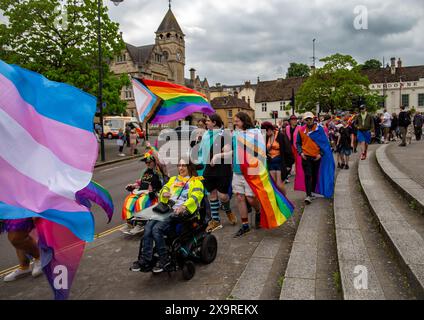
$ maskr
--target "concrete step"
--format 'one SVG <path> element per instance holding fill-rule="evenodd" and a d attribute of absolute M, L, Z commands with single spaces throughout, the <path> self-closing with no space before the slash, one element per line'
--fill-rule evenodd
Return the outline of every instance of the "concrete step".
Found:
<path fill-rule="evenodd" d="M 258 245 L 233 289 L 230 296 L 234 299 L 239 300 L 259 300 L 265 288 L 268 278 L 282 243 L 282 240 L 277 238 L 265 237 Z"/>
<path fill-rule="evenodd" d="M 353 154 L 349 170 L 339 170 L 336 182 L 334 201 L 334 210 L 338 260 L 343 296 L 345 300 L 379 300 L 386 299 L 390 300 L 415 299 L 414 293 L 409 287 L 406 273 L 396 259 L 393 252 L 387 244 L 384 237 L 381 233 L 379 227 L 363 194 L 360 189 L 358 177 L 358 156 Z"/>
<path fill-rule="evenodd" d="M 315 199 L 311 205 L 305 207 L 301 219 L 292 248 L 283 283 L 280 296 L 280 300 L 299 300 L 340 299 L 341 297 L 338 293 L 333 280 L 333 273 L 337 270 L 335 248 L 335 241 L 333 227 L 333 221 L 328 221 L 328 217 L 332 217 L 332 210 L 330 201 L 325 199 Z"/>
<path fill-rule="evenodd" d="M 360 161 L 358 170 L 360 183 L 371 208 L 388 242 L 394 250 L 400 262 L 404 266 L 411 284 L 413 285 L 418 297 L 420 298 L 424 297 L 424 240 L 422 236 L 424 235 L 424 221 L 423 217 L 409 207 L 407 202 L 403 197 L 399 197 L 398 192 L 390 185 L 385 177 L 381 172 L 377 163 L 376 157 L 374 152 L 370 152 L 368 157 L 365 161 Z"/>
<path fill-rule="evenodd" d="M 390 145 L 385 145 L 376 150 L 376 158 L 381 170 L 385 175 L 390 182 L 401 192 L 406 196 L 409 201 L 414 201 L 417 205 L 417 209 L 424 213 L 424 188 L 410 177 L 399 169 L 395 164 L 391 162 L 387 154 L 387 149 Z"/>
<path fill-rule="evenodd" d="M 343 296 L 345 300 L 381 300 L 385 298 L 383 291 L 368 253 L 355 213 L 350 184 L 353 183 L 350 178 L 353 165 L 351 170 L 341 170 L 338 174 L 335 185 L 334 206 L 335 224 L 337 248 L 338 259 Z M 362 289 L 361 283 L 356 283 L 355 279 L 364 269 L 364 267 L 368 275 L 367 290 Z"/>

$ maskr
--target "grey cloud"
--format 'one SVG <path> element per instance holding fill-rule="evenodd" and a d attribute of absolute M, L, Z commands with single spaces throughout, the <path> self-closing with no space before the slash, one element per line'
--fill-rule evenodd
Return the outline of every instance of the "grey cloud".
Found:
<path fill-rule="evenodd" d="M 261 1 L 247 0 L 215 1 L 209 0 L 173 0 L 173 11 L 186 35 L 186 68 L 195 67 L 201 77 L 207 77 L 211 83 L 219 82 L 235 84 L 247 80 L 256 81 L 258 74 L 263 80 L 284 76 L 290 62 L 312 63 L 312 39 L 316 38 L 316 56 L 321 58 L 337 52 L 352 55 L 360 64 L 368 59 L 386 57 L 386 61 L 392 56 L 402 57 L 406 65 L 423 64 L 422 54 L 424 46 L 421 42 L 424 16 L 422 0 L 404 0 L 400 3 L 396 0 L 320 0 L 313 1 L 265 0 Z M 117 8 L 109 4 L 111 18 L 120 23 L 125 40 L 136 45 L 154 43 L 154 34 L 167 10 L 167 1 L 126 0 Z M 369 29 L 358 31 L 353 28 L 355 6 L 365 4 L 369 13 Z"/>

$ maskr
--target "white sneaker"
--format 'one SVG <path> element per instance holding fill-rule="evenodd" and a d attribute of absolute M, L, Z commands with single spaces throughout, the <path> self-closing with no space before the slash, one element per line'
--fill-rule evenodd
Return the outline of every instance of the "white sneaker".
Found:
<path fill-rule="evenodd" d="M 121 232 L 125 233 L 129 232 L 132 228 L 132 226 L 126 223 L 123 227 L 119 229 Z"/>
<path fill-rule="evenodd" d="M 118 155 L 121 157 L 125 157 L 125 155 L 126 154 L 122 153 Z"/>
<path fill-rule="evenodd" d="M 304 201 L 307 205 L 309 205 L 313 202 L 312 201 L 311 197 L 307 196 Z"/>
<path fill-rule="evenodd" d="M 136 225 L 135 227 L 130 230 L 127 234 L 134 235 L 136 235 L 143 232 L 144 231 L 144 227 L 140 225 Z"/>
<path fill-rule="evenodd" d="M 6 282 L 9 282 L 14 281 L 31 273 L 31 269 L 29 268 L 25 270 L 19 268 L 5 276 L 3 280 Z"/>
<path fill-rule="evenodd" d="M 35 260 L 33 264 L 32 271 L 32 275 L 33 277 L 37 277 L 41 275 L 43 272 L 41 261 L 41 259 L 37 260 Z"/>
<path fill-rule="evenodd" d="M 324 198 L 324 196 L 323 195 L 312 192 L 312 197 L 315 198 Z"/>

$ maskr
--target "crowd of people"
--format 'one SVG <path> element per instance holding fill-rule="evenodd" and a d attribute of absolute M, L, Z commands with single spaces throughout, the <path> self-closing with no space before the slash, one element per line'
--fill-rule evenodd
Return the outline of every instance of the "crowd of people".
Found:
<path fill-rule="evenodd" d="M 350 112 L 318 117 L 311 112 L 306 112 L 300 117 L 293 115 L 286 121 L 280 120 L 276 126 L 270 122 L 254 123 L 248 114 L 241 112 L 237 113 L 234 118 L 235 130 L 225 129 L 222 120 L 218 114 L 213 114 L 198 123 L 205 132 L 196 138 L 199 148 L 199 162 L 196 167 L 190 159 L 181 158 L 177 164 L 178 174 L 172 177 L 168 176 L 167 167 L 162 163 L 157 150 L 146 143 L 147 151 L 141 159 L 146 165 L 137 181 L 125 187 L 131 193 L 126 197 L 122 210 L 122 218 L 126 223 L 122 231 L 131 235 L 139 234 L 144 231 L 138 259 L 134 263 L 130 270 L 157 273 L 166 271 L 169 263 L 164 237 L 172 226 L 171 222 L 172 216 L 185 216 L 198 217 L 201 205 L 207 200 L 209 214 L 206 232 L 211 233 L 223 227 L 219 210 L 224 212 L 230 224 L 240 226 L 234 237 L 241 237 L 250 232 L 253 223 L 257 229 L 261 227 L 261 204 L 260 200 L 247 181 L 246 173 L 241 169 L 241 164 L 247 153 L 246 147 L 251 141 L 240 142 L 243 133 L 253 132 L 262 144 L 266 154 L 265 164 L 273 183 L 282 194 L 287 196 L 287 185 L 294 174 L 294 190 L 305 192 L 304 203 L 309 206 L 316 197 L 332 198 L 334 190 L 335 158 L 339 169 L 349 169 L 349 159 L 352 153 L 361 152 L 360 159 L 365 161 L 370 143 L 387 143 L 401 139 L 400 146 L 406 146 L 414 132 L 417 141 L 421 139 L 424 116 L 420 113 L 411 114 L 402 107 L 398 115 L 388 113 L 386 109 L 382 114 L 372 115 L 363 104 L 359 113 Z M 40 274 L 39 253 L 29 233 L 32 229 L 31 218 L 24 221 L 3 221 L 2 225 L 3 231 L 9 232 L 9 240 L 16 250 L 20 263 L 20 268 L 6 277 L 4 281 L 11 281 L 23 274 L 30 272 L 28 255 L 35 259 L 32 272 L 35 277 Z M 129 143 L 130 149 L 136 142 L 130 129 L 129 132 L 120 131 L 118 141 L 123 141 L 119 146 L 121 154 L 124 143 Z M 159 255 L 159 262 L 154 266 L 152 262 L 153 243 Z M 237 216 L 230 206 L 230 199 L 235 196 Z M 249 212 L 253 213 L 254 221 L 249 221 Z M 146 221 L 138 219 L 141 211 Z M 166 215 L 159 215 L 164 210 L 170 214 Z M 252 149 L 256 150 L 258 146 L 254 145 Z"/>

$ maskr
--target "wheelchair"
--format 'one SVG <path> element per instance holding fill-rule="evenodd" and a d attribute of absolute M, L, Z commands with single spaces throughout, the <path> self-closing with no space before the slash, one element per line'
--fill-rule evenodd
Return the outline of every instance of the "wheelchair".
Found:
<path fill-rule="evenodd" d="M 195 263 L 211 264 L 215 259 L 218 249 L 217 239 L 213 234 L 206 232 L 207 224 L 210 218 L 210 204 L 205 195 L 201 203 L 198 213 L 188 216 L 182 216 L 177 218 L 173 218 L 171 230 L 165 237 L 165 242 L 168 249 L 169 263 L 164 271 L 170 276 L 172 272 L 182 271 L 182 276 L 184 280 L 190 280 L 194 277 L 196 270 Z M 154 266 L 159 260 L 159 256 L 154 245 L 152 262 Z M 143 239 L 141 237 L 138 261 L 141 261 L 143 246 Z"/>

